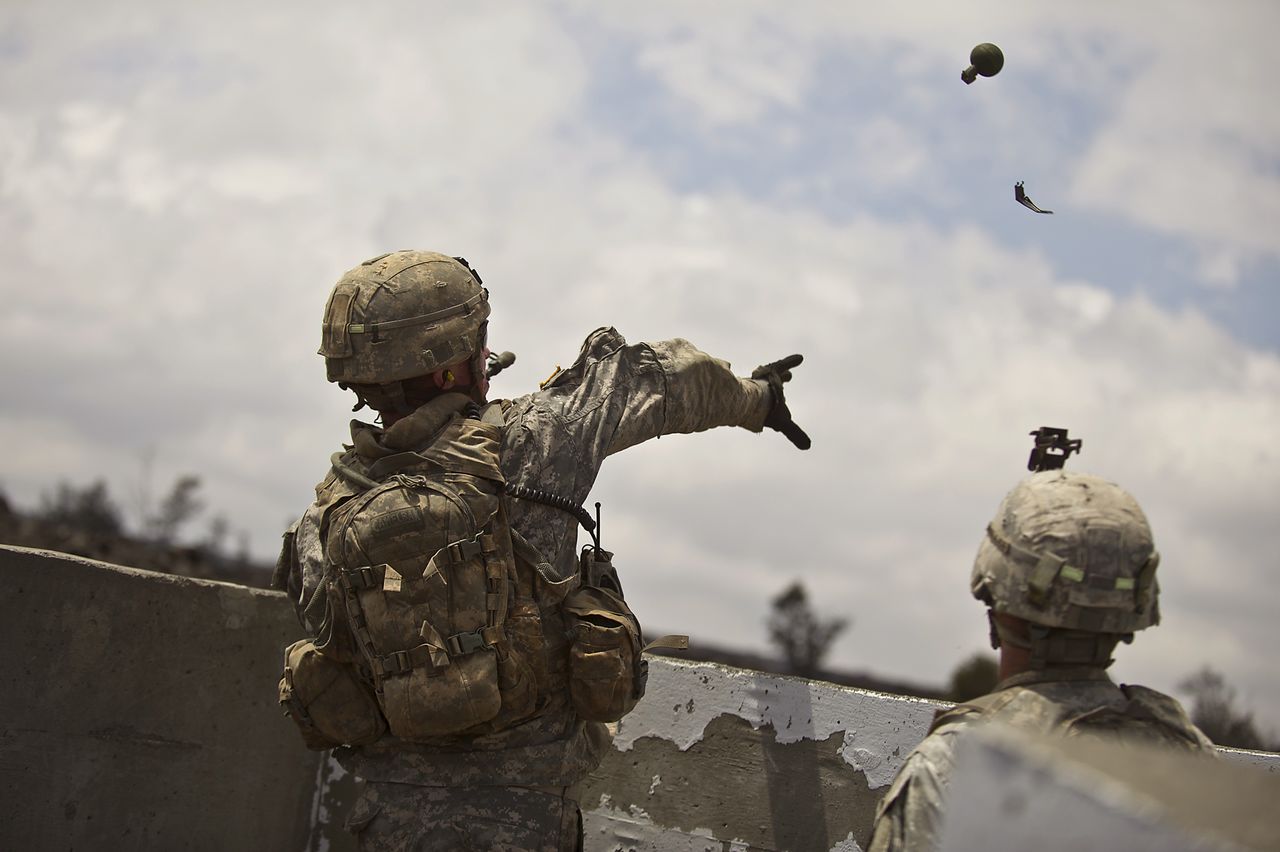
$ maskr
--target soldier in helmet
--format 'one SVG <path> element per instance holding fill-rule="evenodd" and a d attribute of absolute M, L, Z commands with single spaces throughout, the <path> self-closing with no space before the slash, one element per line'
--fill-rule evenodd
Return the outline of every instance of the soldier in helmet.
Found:
<path fill-rule="evenodd" d="M 1117 644 L 1132 641 L 1134 632 L 1158 623 L 1157 555 L 1147 520 L 1134 498 L 1116 485 L 1095 476 L 1048 469 L 1029 476 L 1005 496 L 980 545 L 971 577 L 971 593 L 988 607 L 992 646 L 1000 651 L 999 683 L 991 693 L 938 714 L 927 737 L 908 757 L 878 807 L 870 849 L 877 852 L 935 849 L 957 737 L 968 727 L 982 723 L 1001 723 L 1040 734 L 1097 735 L 1211 754 L 1213 744 L 1192 724 L 1177 700 L 1142 686 L 1115 684 L 1106 672 Z"/>
<path fill-rule="evenodd" d="M 300 651 L 282 682 L 282 698 L 314 749 L 341 743 L 334 756 L 367 785 L 347 821 L 363 849 L 576 849 L 581 845 L 581 817 L 574 786 L 596 767 L 609 740 L 605 724 L 584 719 L 579 709 L 600 697 L 571 692 L 563 601 L 584 575 L 575 550 L 582 505 L 606 456 L 664 434 L 697 432 L 720 426 L 777 429 L 804 450 L 810 441 L 792 420 L 782 392 L 800 355 L 763 366 L 748 379 L 681 339 L 631 345 L 612 327 L 591 332 L 572 366 L 558 371 L 537 391 L 509 401 L 488 402 L 486 327 L 491 305 L 479 275 L 463 259 L 425 251 L 399 251 L 373 258 L 345 273 L 333 288 L 325 311 L 322 348 L 328 377 L 378 413 L 379 425 L 352 421 L 350 446 L 334 456 L 312 507 L 287 533 L 276 582 L 288 591 L 313 641 L 305 649 L 310 660 L 331 656 L 361 673 L 335 701 L 346 732 L 316 735 L 320 705 L 298 700 L 305 662 Z M 417 646 L 379 659 L 354 653 L 380 624 L 433 595 L 444 595 L 453 618 L 462 573 L 447 581 L 437 566 L 455 558 L 491 572 L 479 574 L 479 630 L 447 636 L 423 621 Z M 471 660 L 496 658 L 498 715 L 447 734 L 450 709 L 400 706 L 410 720 L 432 718 L 426 734 L 395 736 L 389 695 L 416 676 L 429 689 L 453 679 L 459 707 L 471 708 L 484 676 L 468 675 Z M 411 552 L 435 513 L 453 510 L 441 495 L 473 482 L 467 506 L 488 505 L 489 523 L 475 539 L 460 521 L 459 541 Z M 394 498 L 400 508 L 378 514 L 367 508 Z M 442 470 L 446 485 L 427 488 L 429 478 Z M 521 672 L 531 673 L 527 688 L 516 683 Z"/>

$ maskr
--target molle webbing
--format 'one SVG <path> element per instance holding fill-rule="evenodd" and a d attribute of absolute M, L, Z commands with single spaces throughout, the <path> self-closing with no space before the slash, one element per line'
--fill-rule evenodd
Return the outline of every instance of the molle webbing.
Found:
<path fill-rule="evenodd" d="M 505 640 L 502 624 L 506 606 L 503 560 L 493 558 L 499 551 L 495 537 L 489 533 L 481 533 L 472 538 L 451 543 L 440 549 L 429 562 L 422 576 L 430 576 L 448 565 L 468 562 L 477 557 L 483 557 L 490 590 L 486 595 L 487 626 L 474 630 L 441 637 L 437 634 L 423 636 L 427 641 L 417 646 L 384 654 L 378 652 L 359 601 L 359 591 L 384 588 L 389 565 L 366 566 L 339 570 L 349 622 L 356 640 L 366 651 L 376 685 L 388 677 L 406 674 L 415 669 L 425 669 L 429 676 L 448 666 L 452 658 L 484 649 L 494 649 L 501 657 Z"/>

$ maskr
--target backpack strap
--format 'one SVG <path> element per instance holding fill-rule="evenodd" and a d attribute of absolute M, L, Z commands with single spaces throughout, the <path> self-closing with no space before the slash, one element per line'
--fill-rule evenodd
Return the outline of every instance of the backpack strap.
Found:
<path fill-rule="evenodd" d="M 331 467 L 338 476 L 361 491 L 369 490 L 377 487 L 379 483 L 373 479 L 348 466 L 342 461 L 345 454 L 340 451 L 331 455 Z"/>
<path fill-rule="evenodd" d="M 943 725 L 968 716 L 982 716 L 1002 706 L 1009 700 L 1007 696 L 1001 692 L 993 692 L 947 708 L 943 708 L 936 711 L 929 728 L 929 734 Z"/>

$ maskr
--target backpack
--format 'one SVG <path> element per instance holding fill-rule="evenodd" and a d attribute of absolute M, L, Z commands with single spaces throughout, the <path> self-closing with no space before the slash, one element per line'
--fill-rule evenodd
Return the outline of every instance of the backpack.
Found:
<path fill-rule="evenodd" d="M 323 519 L 313 525 L 323 545 L 323 577 L 299 610 L 316 635 L 287 648 L 279 700 L 312 749 L 372 743 L 386 733 L 413 742 L 454 741 L 506 730 L 536 715 L 552 690 L 568 689 L 575 710 L 584 720 L 614 721 L 630 710 L 645 690 L 640 625 L 623 599 L 607 552 L 584 547 L 581 574 L 556 584 L 540 553 L 509 526 L 505 504 L 505 483 L 500 470 L 501 409 L 497 403 L 451 420 L 427 448 L 385 457 L 367 465 L 352 452 L 337 456 L 312 508 Z M 282 558 L 295 561 L 282 571 L 297 575 L 296 544 L 287 541 Z M 551 665 L 550 655 L 568 652 L 568 667 Z M 324 606 L 323 628 L 315 630 L 316 610 Z M 567 669 L 555 680 L 548 672 Z"/>

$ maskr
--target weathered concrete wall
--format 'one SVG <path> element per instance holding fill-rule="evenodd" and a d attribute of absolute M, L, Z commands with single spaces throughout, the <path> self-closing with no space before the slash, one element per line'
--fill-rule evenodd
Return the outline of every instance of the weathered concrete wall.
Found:
<path fill-rule="evenodd" d="M 290 722 L 281 715 L 275 697 L 281 648 L 301 630 L 281 595 L 228 584 L 171 577 L 47 552 L 0 546 L 0 706 L 0 848 L 19 850 L 297 850 L 309 829 L 319 757 L 304 750 Z"/>
<path fill-rule="evenodd" d="M 882 694 L 829 684 L 665 658 L 651 658 L 648 693 L 635 710 L 619 724 L 613 751 L 585 787 L 582 797 L 589 850 L 854 850 L 866 846 L 876 803 L 908 752 L 924 735 L 938 702 Z"/>
<path fill-rule="evenodd" d="M 1074 852 L 1081 849 L 1122 849 L 1131 852 L 1239 852 L 1280 849 L 1280 773 L 1274 763 L 1269 772 L 1246 759 L 1220 760 L 1133 744 L 1121 747 L 1087 740 L 1034 737 L 1012 729 L 986 729 L 960 742 L 948 808 L 939 836 L 940 852 L 1022 852 Z"/>
<path fill-rule="evenodd" d="M 876 804 L 911 749 L 922 739 L 940 702 L 882 694 L 825 683 L 663 658 L 650 658 L 649 690 L 636 709 L 619 724 L 613 750 L 587 784 L 583 794 L 588 850 L 618 852 L 661 850 L 743 852 L 750 850 L 861 850 L 867 846 Z M 1220 748 L 1225 763 L 1263 774 L 1280 775 L 1280 755 Z M 1248 785 L 1251 775 L 1237 773 L 1218 776 L 1210 783 Z"/>
<path fill-rule="evenodd" d="M 0 658 L 0 849 L 220 850 L 225 849 L 349 852 L 355 844 L 340 828 L 358 785 L 333 762 L 306 751 L 291 723 L 280 714 L 275 697 L 281 649 L 300 632 L 286 598 L 279 593 L 138 571 L 66 556 L 0 545 L 0 639 L 9 652 Z M 648 695 L 617 727 L 613 750 L 583 788 L 587 851 L 607 850 L 860 850 L 867 842 L 875 804 L 910 749 L 923 737 L 938 703 L 669 658 L 651 657 Z M 1280 756 L 1223 750 L 1234 761 L 1280 774 Z"/>

